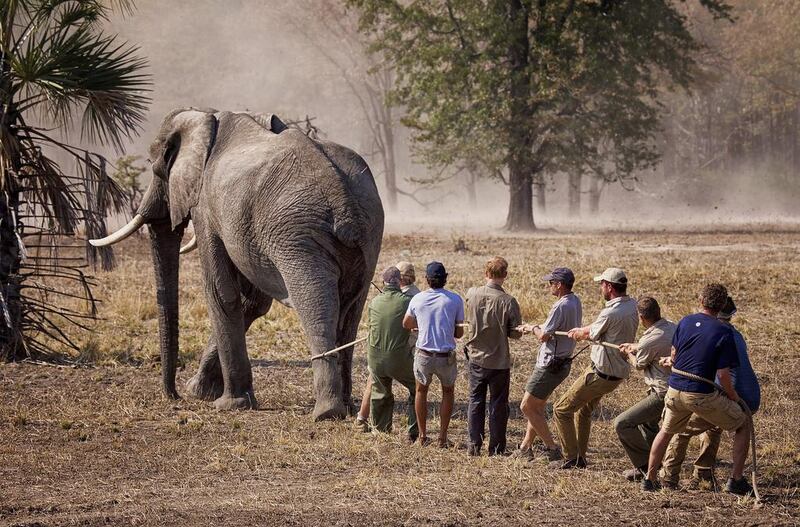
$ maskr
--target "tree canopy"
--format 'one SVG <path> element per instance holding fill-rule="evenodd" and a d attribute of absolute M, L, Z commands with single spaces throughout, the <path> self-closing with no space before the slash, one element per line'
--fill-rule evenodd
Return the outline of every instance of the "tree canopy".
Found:
<path fill-rule="evenodd" d="M 413 129 L 416 151 L 430 166 L 445 166 L 463 160 L 483 166 L 487 173 L 503 179 L 509 185 L 510 199 L 506 228 L 513 230 L 533 230 L 532 185 L 542 183 L 545 174 L 579 170 L 592 172 L 605 179 L 624 179 L 654 164 L 658 158 L 653 139 L 659 123 L 659 98 L 666 89 L 689 86 L 695 75 L 695 54 L 699 47 L 689 29 L 685 12 L 678 3 L 667 0 L 536 0 L 439 0 L 402 2 L 391 0 L 348 0 L 360 12 L 360 28 L 371 37 L 373 49 L 381 52 L 398 74 L 393 100 L 406 108 L 405 124 Z M 724 1 L 700 0 L 701 7 L 715 17 L 728 17 L 729 7 Z"/>

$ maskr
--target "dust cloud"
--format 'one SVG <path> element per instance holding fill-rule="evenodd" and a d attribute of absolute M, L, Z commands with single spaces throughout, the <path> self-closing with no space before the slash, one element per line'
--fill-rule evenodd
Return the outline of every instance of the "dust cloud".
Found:
<path fill-rule="evenodd" d="M 291 0 L 260 2 L 244 0 L 137 0 L 137 10 L 129 16 L 115 15 L 106 28 L 140 48 L 140 53 L 148 58 L 154 83 L 150 111 L 140 137 L 127 146 L 127 153 L 147 157 L 147 147 L 166 112 L 180 106 L 211 107 L 221 110 L 248 110 L 274 113 L 286 119 L 311 117 L 324 136 L 354 149 L 366 157 L 384 194 L 380 162 L 369 154 L 373 142 L 360 106 L 338 71 L 291 23 L 287 14 L 297 7 Z M 550 183 L 544 210 L 534 207 L 537 227 L 560 230 L 647 229 L 651 230 L 774 227 L 790 229 L 800 226 L 795 203 L 800 196 L 791 181 L 743 167 L 716 180 L 688 175 L 664 180 L 660 170 L 641 174 L 632 192 L 615 183 L 604 185 L 596 213 L 589 210 L 588 194 L 584 192 L 581 216 L 568 213 L 566 190 Z M 401 195 L 398 210 L 387 212 L 387 232 L 403 232 L 434 229 L 442 231 L 499 231 L 507 214 L 508 190 L 500 181 L 479 180 L 470 193 L 467 183 L 455 177 L 439 188 L 418 189 L 408 180 L 427 177 L 427 168 L 415 162 L 409 150 L 409 131 L 397 129 L 397 185 L 409 192 L 416 190 L 414 199 Z M 331 38 L 330 48 L 337 49 L 342 44 Z M 109 160 L 120 154 L 106 150 Z"/>

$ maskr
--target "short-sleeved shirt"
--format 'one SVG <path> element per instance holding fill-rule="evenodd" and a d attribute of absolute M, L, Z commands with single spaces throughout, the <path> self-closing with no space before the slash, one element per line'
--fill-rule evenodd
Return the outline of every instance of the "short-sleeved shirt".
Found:
<path fill-rule="evenodd" d="M 621 296 L 608 301 L 596 320 L 590 327 L 589 336 L 591 340 L 603 341 L 617 345 L 635 341 L 639 321 L 636 301 L 628 296 Z M 591 358 L 596 370 L 606 375 L 624 379 L 629 377 L 631 367 L 627 359 L 619 350 L 598 345 L 592 345 Z"/>
<path fill-rule="evenodd" d="M 740 366 L 732 328 L 715 318 L 702 312 L 684 317 L 679 323 L 673 337 L 673 346 L 676 350 L 673 368 L 697 375 L 714 382 L 717 370 Z M 694 393 L 712 393 L 714 386 L 673 373 L 669 376 L 669 386 L 677 390 Z"/>
<path fill-rule="evenodd" d="M 732 383 L 737 393 L 748 406 L 751 412 L 756 412 L 760 406 L 760 401 L 761 395 L 759 382 L 750 362 L 746 343 L 740 332 L 734 327 L 730 325 L 733 334 L 738 356 L 739 366 L 731 369 L 731 373 Z"/>
<path fill-rule="evenodd" d="M 541 343 L 537 358 L 536 367 L 543 368 L 548 366 L 554 358 L 567 358 L 573 355 L 576 345 L 574 340 L 566 336 L 554 335 L 555 330 L 565 332 L 582 325 L 582 305 L 580 299 L 572 292 L 559 298 L 553 305 L 545 322 L 541 327 L 542 332 L 551 336 L 548 341 Z"/>
<path fill-rule="evenodd" d="M 459 295 L 443 288 L 430 288 L 414 296 L 411 300 L 406 314 L 416 318 L 418 328 L 417 347 L 424 350 L 435 352 L 444 352 L 454 350 L 456 346 L 454 334 L 456 324 L 464 322 L 464 312 L 463 301 Z"/>
<path fill-rule="evenodd" d="M 645 330 L 638 343 L 638 348 L 635 357 L 635 367 L 643 372 L 646 385 L 662 398 L 666 394 L 668 387 L 668 380 L 670 373 L 670 369 L 659 364 L 659 358 L 670 356 L 673 336 L 676 328 L 676 324 L 666 319 L 662 318 Z"/>
<path fill-rule="evenodd" d="M 466 296 L 466 318 L 469 323 L 471 337 L 466 344 L 471 362 L 483 368 L 490 369 L 511 369 L 511 359 L 508 342 L 508 337 L 519 338 L 522 333 L 514 329 L 522 323 L 520 308 L 516 299 L 504 291 L 502 287 L 492 283 L 482 286 L 469 289 Z"/>

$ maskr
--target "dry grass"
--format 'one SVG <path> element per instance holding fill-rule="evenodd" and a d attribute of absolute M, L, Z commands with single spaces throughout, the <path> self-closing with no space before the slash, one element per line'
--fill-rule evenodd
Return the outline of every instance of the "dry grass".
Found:
<path fill-rule="evenodd" d="M 378 437 L 354 433 L 348 423 L 311 423 L 311 375 L 303 336 L 294 313 L 278 306 L 252 327 L 248 340 L 261 411 L 219 414 L 197 400 L 168 401 L 160 395 L 152 269 L 143 239 L 122 246 L 118 271 L 100 276 L 103 320 L 94 334 L 77 335 L 90 368 L 62 368 L 17 364 L 0 366 L 0 438 L 0 525 L 67 525 L 344 524 L 620 524 L 799 524 L 800 446 L 797 415 L 800 324 L 795 313 L 800 301 L 800 272 L 796 264 L 800 234 L 730 234 L 682 235 L 675 234 L 503 237 L 463 235 L 469 252 L 454 253 L 452 236 L 388 236 L 379 267 L 407 258 L 419 265 L 439 258 L 450 270 L 450 287 L 462 293 L 481 281 L 482 262 L 495 253 L 505 256 L 512 265 L 508 288 L 520 301 L 526 321 L 541 321 L 552 302 L 538 279 L 543 272 L 556 265 L 570 265 L 578 277 L 576 291 L 583 298 L 586 321 L 600 310 L 601 300 L 589 277 L 612 264 L 629 270 L 633 294 L 652 293 L 660 300 L 667 316 L 674 320 L 694 310 L 694 293 L 709 279 L 728 284 L 741 310 L 736 322 L 750 344 L 753 364 L 762 381 L 764 401 L 757 418 L 762 492 L 768 504 L 755 510 L 751 501 L 709 492 L 675 492 L 644 495 L 617 475 L 628 466 L 611 426 L 612 417 L 641 397 L 645 386 L 637 374 L 604 400 L 593 427 L 589 469 L 566 474 L 550 472 L 542 465 L 527 466 L 510 458 L 469 458 L 463 450 L 445 451 L 403 445 L 401 408 L 396 413 L 396 434 Z M 181 350 L 186 367 L 178 373 L 182 383 L 192 374 L 209 332 L 196 255 L 181 261 Z M 513 345 L 512 397 L 515 411 L 534 357 L 530 339 Z M 457 389 L 457 410 L 451 426 L 453 439 L 464 439 L 466 380 L 462 362 Z M 358 398 L 365 378 L 364 349 L 357 349 L 354 396 Z M 522 436 L 523 422 L 516 410 L 509 425 L 510 445 Z M 728 459 L 730 440 L 725 439 L 721 458 Z M 587 363 L 583 356 L 568 381 Z M 723 463 L 718 475 L 726 478 L 729 467 Z M 433 411 L 432 433 L 439 428 Z"/>

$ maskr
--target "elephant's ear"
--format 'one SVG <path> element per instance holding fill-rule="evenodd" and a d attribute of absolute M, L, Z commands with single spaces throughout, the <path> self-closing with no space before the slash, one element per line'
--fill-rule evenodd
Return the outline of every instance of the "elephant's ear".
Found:
<path fill-rule="evenodd" d="M 171 142 L 174 146 L 174 155 L 169 172 L 169 202 L 171 221 L 173 229 L 188 218 L 191 210 L 198 202 L 202 185 L 202 176 L 207 160 L 215 139 L 217 122 L 212 114 L 198 111 L 188 111 L 175 116 L 174 121 L 176 132 Z"/>

